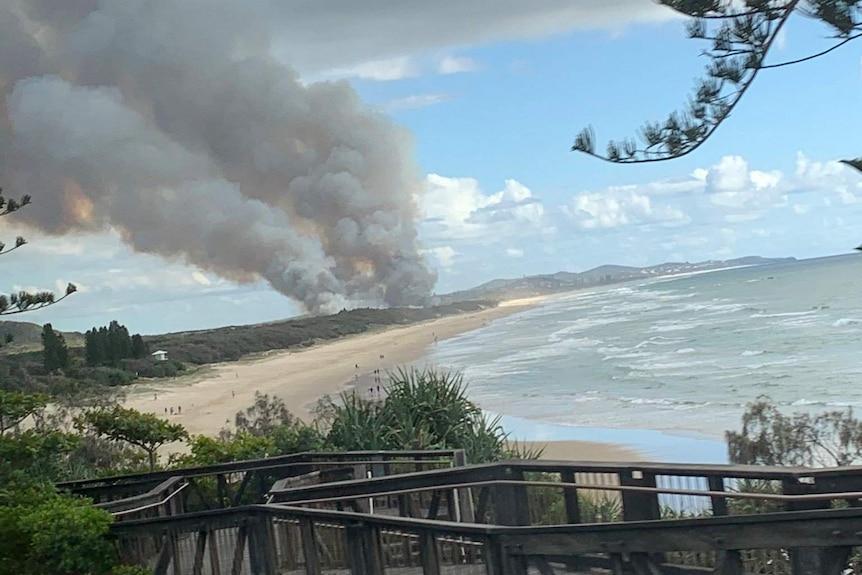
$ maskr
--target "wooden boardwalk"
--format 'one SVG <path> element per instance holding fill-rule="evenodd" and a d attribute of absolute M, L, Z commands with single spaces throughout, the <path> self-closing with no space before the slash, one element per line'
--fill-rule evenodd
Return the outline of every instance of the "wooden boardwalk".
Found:
<path fill-rule="evenodd" d="M 817 470 L 718 465 L 517 461 L 485 465 L 463 465 L 463 455 L 455 452 L 364 452 L 332 454 L 309 454 L 189 470 L 186 475 L 145 475 L 110 479 L 80 487 L 98 492 L 117 519 L 112 529 L 125 561 L 150 567 L 158 575 L 343 575 L 584 575 L 588 573 L 651 575 L 738 575 L 758 573 L 773 575 L 842 575 L 862 573 L 856 547 L 862 547 L 862 467 Z"/>

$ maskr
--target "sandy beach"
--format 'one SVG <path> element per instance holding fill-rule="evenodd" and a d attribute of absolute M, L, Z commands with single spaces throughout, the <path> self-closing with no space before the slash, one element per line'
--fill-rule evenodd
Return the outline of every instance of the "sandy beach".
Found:
<path fill-rule="evenodd" d="M 255 358 L 209 366 L 192 375 L 136 384 L 127 398 L 126 405 L 142 411 L 156 413 L 183 424 L 191 434 L 216 435 L 220 429 L 232 423 L 236 412 L 253 404 L 255 392 L 279 396 L 295 415 L 307 421 L 313 419 L 312 409 L 322 396 L 337 394 L 353 386 L 365 394 L 376 394 L 375 370 L 386 371 L 421 360 L 435 343 L 479 328 L 491 321 L 522 311 L 548 298 L 538 297 L 507 301 L 497 307 L 384 330 L 317 344 L 307 349 L 273 352 Z M 565 441 L 549 443 L 544 456 L 549 459 L 618 460 L 640 459 L 636 453 L 619 446 L 592 442 Z"/>

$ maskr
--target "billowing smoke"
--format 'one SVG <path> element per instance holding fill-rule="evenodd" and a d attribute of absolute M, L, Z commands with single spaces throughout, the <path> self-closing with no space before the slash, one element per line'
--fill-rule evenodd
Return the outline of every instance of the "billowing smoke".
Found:
<path fill-rule="evenodd" d="M 301 302 L 311 312 L 329 311 L 352 305 L 408 305 L 424 303 L 435 280 L 417 246 L 415 195 L 421 185 L 408 134 L 365 106 L 346 82 L 303 85 L 295 72 L 271 56 L 273 37 L 268 18 L 269 0 L 0 0 L 0 184 L 15 194 L 32 194 L 35 203 L 20 214 L 28 223 L 52 234 L 115 227 L 135 250 L 181 259 L 239 282 L 265 278 L 275 289 Z"/>

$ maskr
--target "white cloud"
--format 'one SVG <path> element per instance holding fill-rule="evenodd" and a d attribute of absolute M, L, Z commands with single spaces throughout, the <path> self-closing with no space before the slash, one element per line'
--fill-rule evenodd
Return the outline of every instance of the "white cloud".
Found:
<path fill-rule="evenodd" d="M 432 2 L 405 2 L 401 0 L 383 0 L 371 3 L 348 0 L 332 0 L 328 2 L 305 3 L 300 9 L 292 2 L 270 2 L 270 18 L 264 23 L 273 37 L 274 53 L 283 61 L 297 68 L 303 76 L 327 70 L 353 68 L 368 62 L 387 62 L 405 56 L 435 52 L 457 46 L 474 46 L 519 39 L 538 38 L 576 30 L 601 29 L 617 29 L 630 23 L 664 21 L 680 17 L 671 10 L 645 0 L 545 0 L 536 4 L 519 0 L 436 0 Z M 366 76 L 392 76 L 392 74 L 369 73 L 366 69 Z"/>
<path fill-rule="evenodd" d="M 506 180 L 504 189 L 492 194 L 484 194 L 480 188 L 478 181 L 472 178 L 451 178 L 429 173 L 426 179 L 426 189 L 420 200 L 426 224 L 436 229 L 435 237 L 493 241 L 492 232 L 520 233 L 541 228 L 544 222 L 545 210 L 539 200 L 534 197 L 531 190 L 516 180 Z"/>
<path fill-rule="evenodd" d="M 710 199 L 714 204 L 731 208 L 759 208 L 775 204 L 778 198 L 782 196 L 780 185 L 784 176 L 778 171 L 764 172 L 750 169 L 746 160 L 739 156 L 725 156 L 718 163 L 707 170 L 704 179 L 706 193 L 710 194 Z"/>
<path fill-rule="evenodd" d="M 462 56 L 445 56 L 438 62 L 437 69 L 438 73 L 444 75 L 473 72 L 477 71 L 481 68 L 478 63 L 470 57 Z"/>
<path fill-rule="evenodd" d="M 842 179 L 845 174 L 856 172 L 850 170 L 847 166 L 835 160 L 823 162 L 814 161 L 808 158 L 801 152 L 797 152 L 795 171 L 796 179 L 810 185 L 815 185 L 832 181 L 836 179 Z"/>
<path fill-rule="evenodd" d="M 862 203 L 862 189 L 859 189 L 859 195 L 856 194 L 851 187 L 844 185 L 839 185 L 834 189 L 842 204 L 847 205 Z"/>
<path fill-rule="evenodd" d="M 329 69 L 321 73 L 322 78 L 349 78 L 353 77 L 378 81 L 393 81 L 418 76 L 420 72 L 420 67 L 414 59 L 408 56 L 399 56 L 392 58 L 368 61 L 348 66 Z"/>
<path fill-rule="evenodd" d="M 435 263 L 440 267 L 448 269 L 452 267 L 458 252 L 450 246 L 441 246 L 425 250 L 425 253 L 431 256 Z"/>
<path fill-rule="evenodd" d="M 589 230 L 603 228 L 613 228 L 634 225 L 668 222 L 680 222 L 685 220 L 686 216 L 680 209 L 670 206 L 654 206 L 649 196 L 630 189 L 621 189 L 617 188 L 596 193 L 590 192 L 579 194 L 573 198 L 569 205 L 563 208 L 564 212 L 583 229 Z"/>
<path fill-rule="evenodd" d="M 522 258 L 524 255 L 524 250 L 516 248 L 508 248 L 506 251 L 506 255 L 511 258 Z"/>
<path fill-rule="evenodd" d="M 394 111 L 420 108 L 438 104 L 450 100 L 452 96 L 442 93 L 431 93 L 429 94 L 418 94 L 396 99 L 391 101 L 386 104 L 385 109 L 389 111 Z"/>
<path fill-rule="evenodd" d="M 756 169 L 743 158 L 731 155 L 719 159 L 713 166 L 697 168 L 681 178 L 614 186 L 578 193 L 562 208 L 549 211 L 521 182 L 511 181 L 499 193 L 484 193 L 475 179 L 428 176 L 438 191 L 424 199 L 428 219 L 421 226 L 423 238 L 450 245 L 462 254 L 438 287 L 438 292 L 463 288 L 493 278 L 560 269 L 583 269 L 609 262 L 642 266 L 663 261 L 722 259 L 750 255 L 810 257 L 840 252 L 859 242 L 846 206 L 862 202 L 862 175 L 838 162 L 812 160 L 799 154 L 795 171 Z M 518 248 L 498 244 L 516 233 Z M 523 245 L 531 245 L 530 258 L 518 258 Z M 560 230 L 549 242 L 542 232 L 547 229 Z"/>

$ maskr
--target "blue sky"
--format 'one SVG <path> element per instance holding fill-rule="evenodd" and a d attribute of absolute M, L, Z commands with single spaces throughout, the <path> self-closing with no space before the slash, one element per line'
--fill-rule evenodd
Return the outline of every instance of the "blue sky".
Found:
<path fill-rule="evenodd" d="M 364 100 L 411 131 L 425 192 L 417 196 L 422 246 L 439 275 L 437 293 L 467 288 L 494 278 L 589 268 L 606 263 L 645 265 L 670 260 L 722 259 L 747 255 L 813 257 L 846 252 L 862 241 L 862 178 L 834 160 L 861 155 L 862 50 L 854 43 L 812 63 L 764 72 L 728 121 L 705 146 L 683 159 L 647 165 L 612 165 L 568 151 L 576 132 L 592 123 L 601 149 L 607 139 L 632 135 L 643 121 L 660 119 L 683 103 L 705 63 L 699 42 L 687 39 L 681 22 L 647 0 L 552 2 L 535 14 L 521 16 L 466 0 L 475 21 L 446 22 L 448 1 L 411 13 L 365 15 L 375 30 L 364 35 L 356 23 L 336 21 L 345 31 L 326 54 L 306 47 L 312 41 L 287 35 L 278 49 L 281 58 L 297 67 L 305 81 L 348 80 Z M 2 281 L 14 288 L 51 287 L 73 280 L 84 288 L 71 302 L 20 319 L 52 323 L 61 329 L 82 329 L 117 318 L 132 330 L 148 333 L 272 320 L 296 314 L 299 308 L 262 283 L 241 286 L 178 262 L 133 253 L 114 232 L 47 238 L 24 231 L 32 243 L 24 251 L 6 256 Z M 772 60 L 792 59 L 826 47 L 824 28 L 798 18 L 786 29 Z M 406 35 L 416 18 L 426 18 L 428 26 Z M 9 235 L 19 231 L 5 222 Z"/>

